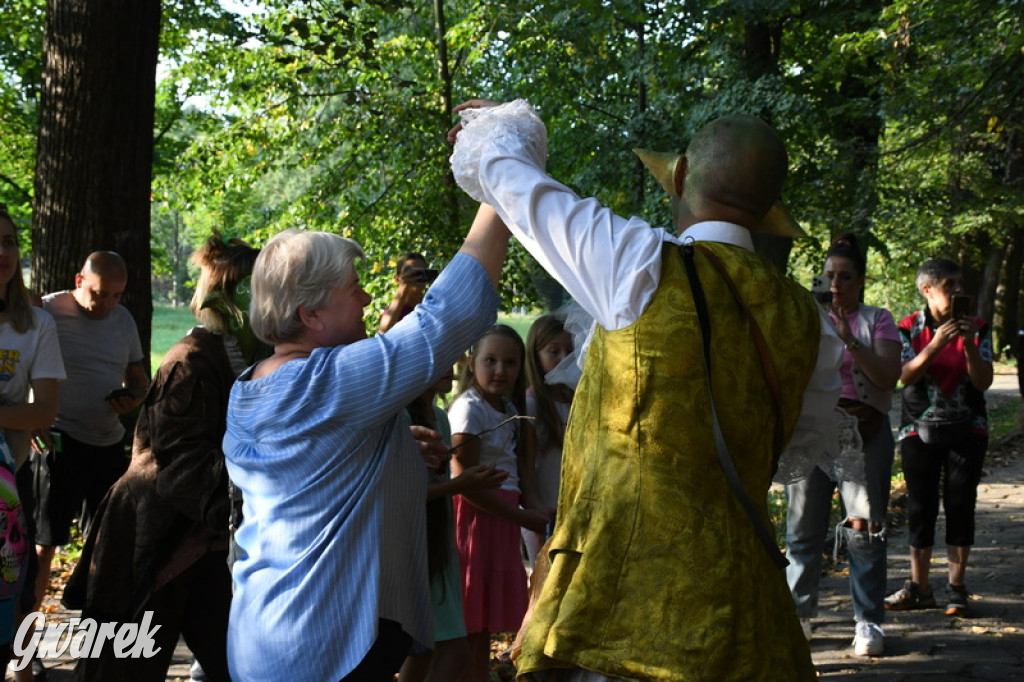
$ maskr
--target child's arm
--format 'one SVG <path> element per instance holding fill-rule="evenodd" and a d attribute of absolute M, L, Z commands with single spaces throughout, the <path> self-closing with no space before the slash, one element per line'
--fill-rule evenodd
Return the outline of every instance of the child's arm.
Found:
<path fill-rule="evenodd" d="M 507 477 L 508 472 L 485 466 L 479 465 L 464 469 L 460 475 L 441 482 L 434 483 L 428 486 L 427 499 L 428 501 L 447 495 L 464 494 L 468 492 L 498 488 Z"/>
<path fill-rule="evenodd" d="M 546 515 L 538 511 L 522 508 L 506 501 L 492 489 L 464 493 L 464 498 L 476 507 L 507 519 L 519 525 L 537 532 L 543 532 L 547 523 Z M 457 478 L 472 467 L 479 466 L 481 447 L 480 441 L 471 434 L 457 433 L 452 436 L 453 446 L 458 448 L 452 460 L 452 473 Z"/>

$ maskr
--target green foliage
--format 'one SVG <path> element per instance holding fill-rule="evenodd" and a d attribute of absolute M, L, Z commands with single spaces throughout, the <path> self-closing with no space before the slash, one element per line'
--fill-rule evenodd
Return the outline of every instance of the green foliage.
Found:
<path fill-rule="evenodd" d="M 30 219 L 35 147 L 36 110 L 41 76 L 44 0 L 8 0 L 0 5 L 0 132 L 0 202 L 6 203 L 19 227 L 28 227 Z M 28 248 L 27 231 L 22 250 Z"/>
<path fill-rule="evenodd" d="M 796 242 L 789 256 L 789 272 L 804 283 L 821 268 L 824 249 L 835 234 L 852 229 L 870 246 L 867 302 L 887 306 L 899 317 L 920 305 L 912 276 L 921 259 L 941 254 L 959 259 L 967 268 L 969 286 L 980 287 L 985 266 L 1024 218 L 1021 73 L 1024 61 L 1021 0 L 916 0 L 795 3 L 790 0 L 669 0 L 661 2 L 516 0 L 494 3 L 448 0 L 437 17 L 432 4 L 393 0 L 234 3 L 173 1 L 165 3 L 155 141 L 153 222 L 155 271 L 161 296 L 184 300 L 190 278 L 187 252 L 214 228 L 260 245 L 283 228 L 297 226 L 334 231 L 359 240 L 368 254 L 361 274 L 379 310 L 391 295 L 390 264 L 403 250 L 422 250 L 434 266 L 442 266 L 456 250 L 476 208 L 450 181 L 444 132 L 452 124 L 451 105 L 467 97 L 529 98 L 549 126 L 549 171 L 582 195 L 596 197 L 621 215 L 642 215 L 655 225 L 670 227 L 667 198 L 629 151 L 635 146 L 680 151 L 699 125 L 726 112 L 760 115 L 778 127 L 791 152 L 791 173 L 783 198 L 813 238 Z M 36 106 L 41 63 L 44 0 L 9 0 L 0 11 L 0 196 L 27 226 L 31 200 Z M 502 288 L 506 307 L 537 304 L 546 285 L 529 256 L 514 249 Z"/>

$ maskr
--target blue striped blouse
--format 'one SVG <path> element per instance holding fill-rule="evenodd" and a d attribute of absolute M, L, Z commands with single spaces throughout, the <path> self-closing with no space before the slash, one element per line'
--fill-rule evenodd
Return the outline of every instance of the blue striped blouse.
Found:
<path fill-rule="evenodd" d="M 320 682 L 341 679 L 362 660 L 376 637 L 378 618 L 396 620 L 415 641 L 430 647 L 433 638 L 425 543 L 425 500 L 427 472 L 401 412 L 404 406 L 434 383 L 494 321 L 498 301 L 485 271 L 474 258 L 459 254 L 437 280 L 421 304 L 388 333 L 344 346 L 316 349 L 308 358 L 289 361 L 271 374 L 252 381 L 249 369 L 232 388 L 224 446 L 230 477 L 243 493 L 244 522 L 235 536 L 241 551 L 233 570 L 234 593 L 230 617 L 228 651 L 232 678 L 239 680 L 280 680 Z"/>

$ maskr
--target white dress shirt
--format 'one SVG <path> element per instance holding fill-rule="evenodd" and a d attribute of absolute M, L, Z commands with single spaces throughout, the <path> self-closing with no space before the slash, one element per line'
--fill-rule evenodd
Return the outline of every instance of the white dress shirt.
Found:
<path fill-rule="evenodd" d="M 604 329 L 615 330 L 628 326 L 645 311 L 659 285 L 663 242 L 681 243 L 688 240 L 721 242 L 753 250 L 751 235 L 745 227 L 727 222 L 709 221 L 692 225 L 677 237 L 662 228 L 654 228 L 637 216 L 625 220 L 592 198 L 583 199 L 543 171 L 546 133 L 542 122 L 524 100 L 518 100 L 495 107 L 467 111 L 452 157 L 453 172 L 460 185 L 476 199 L 491 204 L 520 243 Z M 841 388 L 839 370 L 843 346 L 826 314 L 821 310 L 818 363 L 804 394 L 804 408 L 776 477 L 777 482 L 792 482 L 804 477 L 823 457 L 838 457 L 834 410 Z"/>

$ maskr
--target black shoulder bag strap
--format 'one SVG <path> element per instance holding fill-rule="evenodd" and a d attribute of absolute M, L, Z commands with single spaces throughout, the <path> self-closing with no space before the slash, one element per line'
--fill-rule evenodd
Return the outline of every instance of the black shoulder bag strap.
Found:
<path fill-rule="evenodd" d="M 730 454 L 718 419 L 712 390 L 710 349 L 711 345 L 711 330 L 706 301 L 694 263 L 694 252 L 696 247 L 710 257 L 713 264 L 727 282 L 731 291 L 751 325 L 751 332 L 762 358 L 762 367 L 776 403 L 776 430 L 773 457 L 776 463 L 781 449 L 781 422 L 777 399 L 777 377 L 756 322 L 740 299 L 736 290 L 715 256 L 707 249 L 688 243 L 680 246 L 686 272 L 694 299 L 702 341 L 702 347 L 707 391 L 709 396 L 715 447 L 721 465 L 729 485 L 754 526 L 755 532 L 775 565 L 782 570 L 789 564 L 788 559 L 783 555 L 743 487 Z"/>

